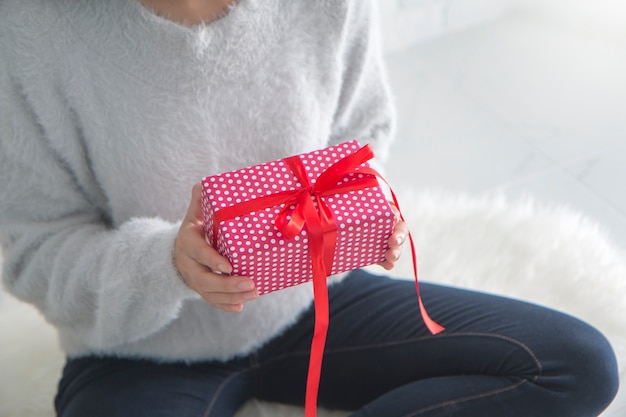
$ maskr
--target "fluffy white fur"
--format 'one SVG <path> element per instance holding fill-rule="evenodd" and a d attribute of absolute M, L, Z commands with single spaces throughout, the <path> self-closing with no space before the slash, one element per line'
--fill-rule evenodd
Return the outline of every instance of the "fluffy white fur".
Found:
<path fill-rule="evenodd" d="M 623 301 L 625 292 L 626 260 L 623 252 L 614 246 L 605 232 L 592 220 L 569 208 L 544 205 L 531 199 L 508 201 L 502 197 L 479 198 L 430 192 L 400 192 L 402 207 L 416 239 L 421 279 L 475 288 L 529 300 L 571 313 L 597 326 L 609 337 L 617 353 L 622 379 L 626 374 L 626 306 Z M 62 361 L 54 333 L 35 310 L 0 293 L 0 329 L 2 352 L 0 356 L 0 415 L 7 417 L 49 417 L 53 416 L 50 404 Z M 236 417 L 302 417 L 302 409 L 250 401 Z M 612 405 L 601 417 L 620 417 L 626 414 L 626 395 L 622 390 Z M 395 273 L 401 276 L 410 276 L 410 258 L 406 251 Z M 342 417 L 347 413 L 324 411 L 320 417 Z"/>

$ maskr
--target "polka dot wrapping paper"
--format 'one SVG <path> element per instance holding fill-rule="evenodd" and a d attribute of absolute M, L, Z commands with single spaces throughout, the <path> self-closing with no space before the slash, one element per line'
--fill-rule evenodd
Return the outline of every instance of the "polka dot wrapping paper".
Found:
<path fill-rule="evenodd" d="M 204 178 L 202 193 L 203 219 L 207 236 L 217 250 L 231 261 L 234 275 L 250 276 L 261 295 L 313 280 L 315 325 L 311 347 L 305 397 L 305 417 L 315 417 L 320 376 L 329 320 L 328 294 L 326 284 L 326 276 L 373 264 L 384 259 L 388 237 L 392 234 L 396 217 L 376 178 L 380 176 L 366 162 L 374 156 L 370 146 L 360 147 L 357 141 L 351 141 L 316 151 Z M 434 334 L 444 329 L 428 317 L 419 294 L 413 242 L 410 237 L 419 306 L 426 324 Z M 391 190 L 392 200 L 397 201 Z"/>
<path fill-rule="evenodd" d="M 352 141 L 296 156 L 304 169 L 309 184 L 302 184 L 286 160 L 277 160 L 204 178 L 202 196 L 204 223 L 209 241 L 214 241 L 217 251 L 227 258 L 233 266 L 232 275 L 248 276 L 253 279 L 260 294 L 264 294 L 312 280 L 312 265 L 309 243 L 309 224 L 305 224 L 298 234 L 288 239 L 276 226 L 276 219 L 282 211 L 286 211 L 288 221 L 295 206 L 283 204 L 260 208 L 214 224 L 217 213 L 230 207 L 253 202 L 268 196 L 313 187 L 322 173 L 347 156 L 359 151 L 361 147 L 357 141 Z M 335 247 L 330 274 L 336 274 L 379 262 L 388 248 L 387 241 L 393 230 L 395 215 L 382 188 L 377 183 L 373 186 L 319 197 L 332 214 L 336 228 Z M 339 180 L 337 184 L 347 183 L 365 175 L 359 173 L 359 169 L 370 169 L 366 162 Z M 312 199 L 316 210 L 320 208 L 314 197 L 307 197 Z"/>

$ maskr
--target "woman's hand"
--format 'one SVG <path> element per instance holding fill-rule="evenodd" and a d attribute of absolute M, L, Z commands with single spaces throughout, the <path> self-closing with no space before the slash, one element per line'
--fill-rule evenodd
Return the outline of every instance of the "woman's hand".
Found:
<path fill-rule="evenodd" d="M 407 240 L 409 231 L 406 223 L 400 219 L 400 213 L 397 207 L 392 203 L 391 206 L 395 213 L 397 220 L 392 234 L 388 240 L 389 249 L 384 253 L 385 260 L 379 263 L 384 269 L 389 270 L 394 268 L 395 264 L 399 259 L 402 251 L 403 243 Z"/>
<path fill-rule="evenodd" d="M 207 242 L 202 223 L 201 194 L 201 184 L 197 183 L 192 190 L 192 198 L 185 217 L 180 227 L 174 246 L 174 263 L 185 283 L 205 300 L 217 308 L 229 312 L 239 312 L 243 310 L 243 303 L 256 299 L 259 295 L 251 278 L 227 275 L 232 271 L 232 267 L 228 260 L 222 256 Z"/>

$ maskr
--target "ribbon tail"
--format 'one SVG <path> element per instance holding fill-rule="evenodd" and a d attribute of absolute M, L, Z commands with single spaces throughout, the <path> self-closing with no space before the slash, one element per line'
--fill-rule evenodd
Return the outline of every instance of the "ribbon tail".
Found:
<path fill-rule="evenodd" d="M 314 291 L 315 319 L 314 335 L 312 342 L 307 379 L 305 403 L 305 417 L 316 417 L 317 405 L 317 400 L 324 352 L 329 322 L 329 306 L 326 276 L 323 269 L 314 271 L 313 283 Z"/>
<path fill-rule="evenodd" d="M 437 334 L 445 330 L 445 328 L 433 320 L 429 315 L 422 301 L 418 279 L 415 244 L 410 231 L 408 234 L 410 245 L 412 260 L 412 264 L 416 290 L 420 312 L 424 323 L 432 334 Z M 397 198 L 393 190 L 389 184 L 378 172 L 371 168 L 364 168 L 363 172 L 376 176 L 386 183 L 389 189 L 393 201 L 398 210 L 401 221 L 405 221 Z"/>
<path fill-rule="evenodd" d="M 419 307 L 422 318 L 426 326 L 432 334 L 437 334 L 445 330 L 445 328 L 433 320 L 429 315 L 424 305 L 421 297 L 419 284 L 418 281 L 417 265 L 416 262 L 415 247 L 413 239 L 409 232 L 409 238 L 411 250 L 414 276 L 415 280 L 415 284 Z"/>
<path fill-rule="evenodd" d="M 318 392 L 325 346 L 329 321 L 329 304 L 326 277 L 327 278 L 324 251 L 324 230 L 320 219 L 311 199 L 308 200 L 304 208 L 309 239 L 310 255 L 312 263 L 315 315 L 315 323 L 307 377 L 305 403 L 305 417 L 316 417 Z"/>

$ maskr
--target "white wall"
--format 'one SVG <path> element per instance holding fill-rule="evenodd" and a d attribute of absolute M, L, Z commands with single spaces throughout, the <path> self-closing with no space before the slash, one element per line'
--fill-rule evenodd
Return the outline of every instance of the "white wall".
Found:
<path fill-rule="evenodd" d="M 381 14 L 381 22 L 385 51 L 390 52 L 401 49 L 414 43 L 500 17 L 510 10 L 513 0 L 378 0 L 379 7 Z"/>
<path fill-rule="evenodd" d="M 610 37 L 626 44 L 626 0 L 377 0 L 381 14 L 381 22 L 385 50 L 390 53 L 415 43 L 501 17 L 511 12 L 533 13 L 560 25 L 567 25 L 571 29 L 600 36 Z"/>
<path fill-rule="evenodd" d="M 572 29 L 583 33 L 613 38 L 626 44 L 626 0 L 514 0 L 514 10 L 533 13 L 537 14 L 544 18 L 549 19 L 556 24 L 568 26 L 568 29 Z"/>

